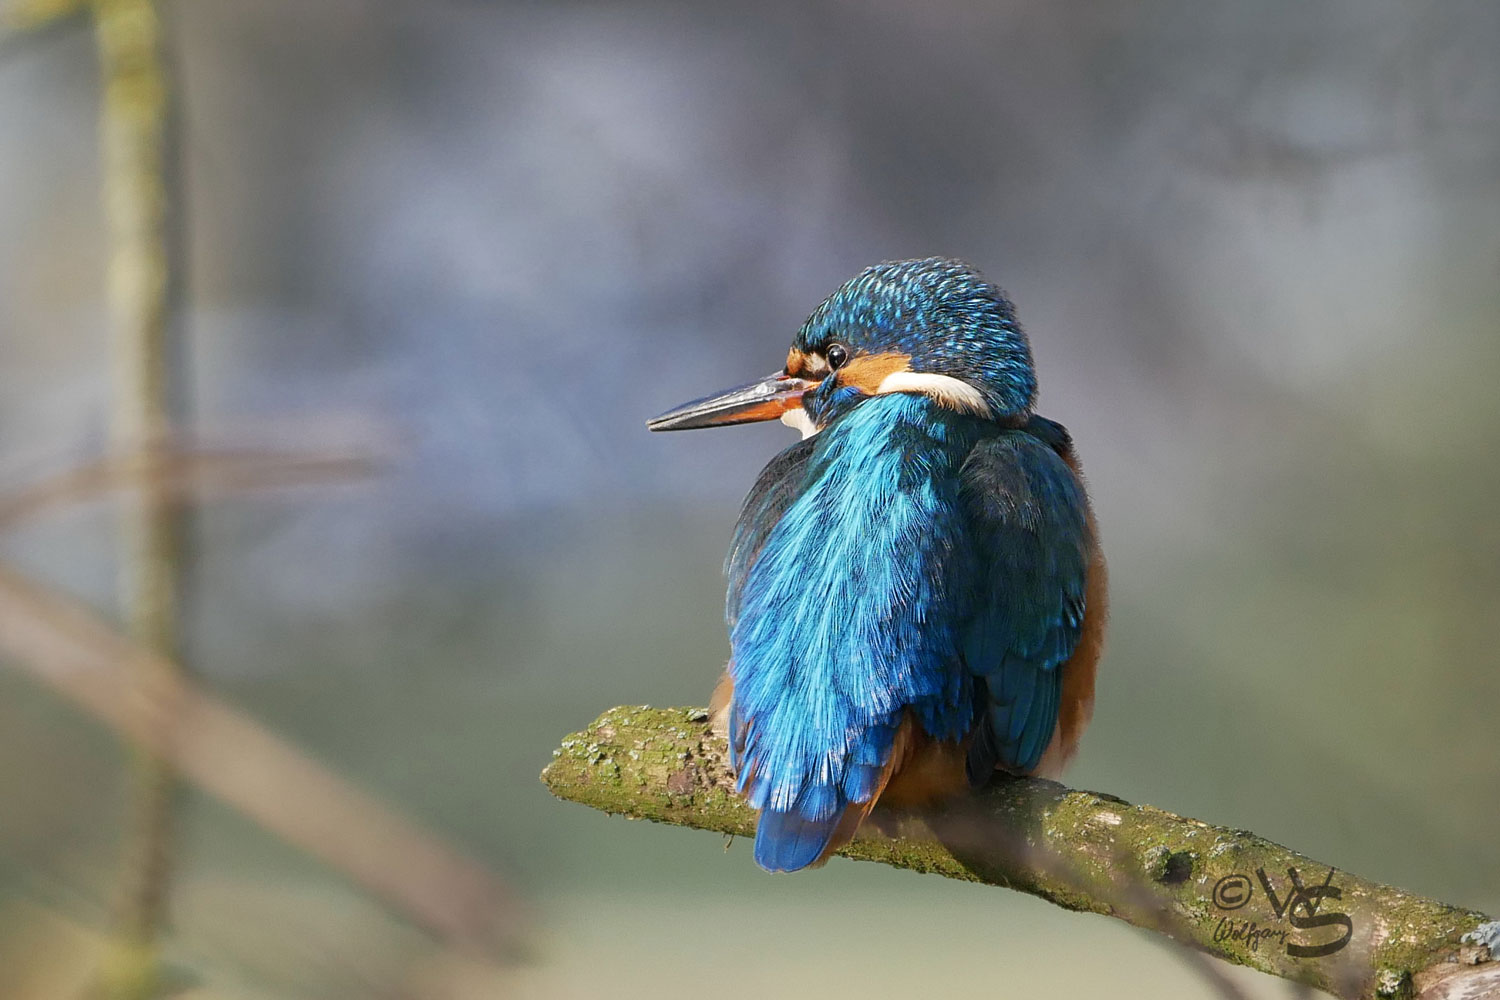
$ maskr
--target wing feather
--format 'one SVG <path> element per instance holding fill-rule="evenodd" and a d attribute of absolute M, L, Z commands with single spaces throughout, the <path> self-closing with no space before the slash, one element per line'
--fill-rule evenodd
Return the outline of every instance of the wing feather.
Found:
<path fill-rule="evenodd" d="M 1016 429 L 978 443 L 970 453 L 961 472 L 961 495 L 978 564 L 974 573 L 973 613 L 960 638 L 965 664 L 976 680 L 976 728 L 967 763 L 971 782 L 984 783 L 997 766 L 1022 774 L 1036 768 L 1051 738 L 1058 714 L 1062 679 L 1059 667 L 1072 655 L 1081 634 L 1088 569 L 1094 545 L 1083 486 L 1055 447 L 1039 435 Z M 1059 426 L 1046 422 L 1048 431 L 1066 436 Z"/>

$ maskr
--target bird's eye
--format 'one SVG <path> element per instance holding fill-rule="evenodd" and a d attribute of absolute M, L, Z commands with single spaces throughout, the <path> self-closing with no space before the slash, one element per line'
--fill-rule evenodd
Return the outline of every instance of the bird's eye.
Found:
<path fill-rule="evenodd" d="M 828 364 L 831 370 L 836 370 L 844 365 L 848 359 L 848 352 L 847 348 L 840 344 L 834 343 L 827 348 L 825 354 Z"/>

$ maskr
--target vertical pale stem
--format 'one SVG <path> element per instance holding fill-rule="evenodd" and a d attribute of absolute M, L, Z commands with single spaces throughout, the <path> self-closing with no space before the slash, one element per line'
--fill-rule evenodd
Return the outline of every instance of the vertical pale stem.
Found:
<path fill-rule="evenodd" d="M 161 26 L 154 0 L 92 0 L 103 85 L 102 121 L 103 191 L 109 237 L 108 288 L 112 382 L 111 442 L 116 453 L 140 455 L 139 489 L 128 494 L 121 512 L 120 597 L 129 632 L 142 646 L 163 655 L 139 661 L 152 670 L 171 671 L 177 642 L 176 596 L 179 552 L 177 513 L 152 470 L 170 432 L 168 337 L 169 255 L 167 243 L 167 163 L 168 95 L 161 51 Z M 156 989 L 160 930 L 166 918 L 170 873 L 176 776 L 168 758 L 149 751 L 136 750 L 114 944 L 100 984 L 106 996 L 144 1000 Z"/>

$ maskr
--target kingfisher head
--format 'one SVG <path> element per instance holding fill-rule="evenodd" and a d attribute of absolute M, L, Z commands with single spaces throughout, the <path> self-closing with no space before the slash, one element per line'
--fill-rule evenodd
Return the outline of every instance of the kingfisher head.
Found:
<path fill-rule="evenodd" d="M 947 408 L 1006 423 L 1021 424 L 1027 419 L 1037 390 L 1030 348 L 1005 294 L 966 263 L 942 257 L 877 264 L 851 279 L 815 309 L 795 336 L 783 370 L 751 383 L 683 405 L 647 422 L 651 430 L 677 430 L 780 418 L 806 435 L 815 433 L 871 396 L 897 392 L 923 394 Z"/>

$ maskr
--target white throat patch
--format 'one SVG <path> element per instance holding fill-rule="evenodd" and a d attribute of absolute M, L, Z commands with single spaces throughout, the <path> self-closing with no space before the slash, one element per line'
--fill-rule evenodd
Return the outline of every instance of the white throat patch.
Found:
<path fill-rule="evenodd" d="M 783 413 L 779 418 L 782 423 L 799 431 L 803 440 L 815 435 L 819 430 L 803 407 L 797 406 Z"/>
<path fill-rule="evenodd" d="M 876 390 L 877 394 L 900 392 L 913 392 L 927 395 L 943 405 L 953 409 L 987 418 L 992 416 L 991 410 L 978 389 L 963 380 L 941 374 L 899 371 L 887 375 L 881 382 Z"/>

